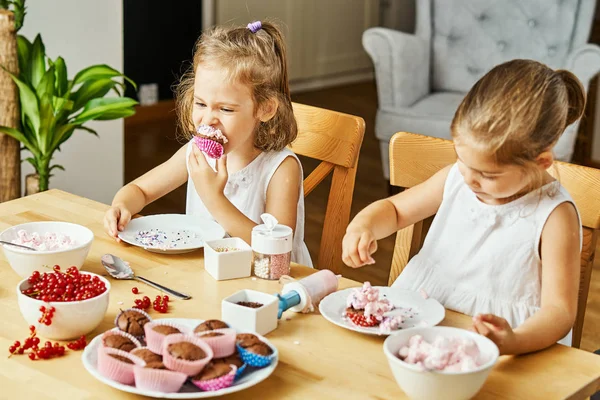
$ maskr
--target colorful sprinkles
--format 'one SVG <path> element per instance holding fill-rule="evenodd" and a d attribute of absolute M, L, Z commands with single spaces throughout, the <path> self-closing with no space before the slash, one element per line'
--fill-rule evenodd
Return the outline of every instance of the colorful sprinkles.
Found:
<path fill-rule="evenodd" d="M 192 231 L 186 230 L 181 230 L 166 232 L 162 230 L 153 228 L 148 230 L 142 230 L 138 231 L 135 237 L 135 241 L 140 245 L 147 248 L 172 249 L 189 245 L 195 240 L 199 238 L 199 235 Z"/>

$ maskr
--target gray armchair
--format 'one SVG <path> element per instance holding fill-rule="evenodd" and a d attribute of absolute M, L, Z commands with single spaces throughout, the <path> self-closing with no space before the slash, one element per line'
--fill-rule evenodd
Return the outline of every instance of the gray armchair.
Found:
<path fill-rule="evenodd" d="M 495 65 L 516 58 L 535 59 L 554 68 L 568 69 L 578 77 L 587 89 L 590 81 L 600 70 L 600 47 L 587 43 L 594 15 L 595 0 L 416 0 L 416 27 L 414 35 L 384 28 L 371 28 L 363 33 L 363 46 L 374 62 L 379 104 L 374 132 L 379 140 L 385 178 L 389 179 L 389 139 L 397 131 L 406 131 L 450 139 L 450 124 L 455 111 L 463 97 L 473 84 Z M 564 133 L 555 149 L 556 158 L 569 162 L 573 152 L 578 124 L 572 124 Z"/>

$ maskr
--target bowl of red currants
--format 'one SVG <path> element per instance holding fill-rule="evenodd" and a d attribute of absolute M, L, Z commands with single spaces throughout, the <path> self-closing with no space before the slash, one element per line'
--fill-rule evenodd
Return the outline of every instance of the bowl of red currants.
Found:
<path fill-rule="evenodd" d="M 84 226 L 68 222 L 56 221 L 41 221 L 20 224 L 8 228 L 0 233 L 0 240 L 5 242 L 1 246 L 7 260 L 14 271 L 22 278 L 27 278 L 34 270 L 41 270 L 46 266 L 51 266 L 56 264 L 64 266 L 74 266 L 81 268 L 90 250 L 94 237 L 93 231 Z"/>
<path fill-rule="evenodd" d="M 39 335 L 48 339 L 61 340 L 67 340 L 78 338 L 91 332 L 101 323 L 105 315 L 109 302 L 110 282 L 103 277 L 93 273 L 80 271 L 74 265 L 64 271 L 56 264 L 51 271 L 45 272 L 34 271 L 30 276 L 19 283 L 16 289 L 20 311 L 28 324 L 35 326 Z"/>

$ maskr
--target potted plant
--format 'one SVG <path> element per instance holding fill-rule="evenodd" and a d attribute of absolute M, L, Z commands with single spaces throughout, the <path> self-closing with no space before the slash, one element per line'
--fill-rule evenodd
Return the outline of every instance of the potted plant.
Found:
<path fill-rule="evenodd" d="M 20 34 L 17 38 L 17 46 L 19 75 L 10 74 L 18 88 L 20 105 L 20 130 L 0 125 L 0 131 L 18 140 L 31 155 L 25 160 L 33 165 L 36 173 L 33 177 L 27 177 L 33 180 L 38 191 L 47 191 L 51 172 L 55 169 L 65 170 L 61 165 L 51 163 L 55 151 L 78 130 L 88 132 L 97 136 L 97 132 L 84 125 L 91 120 L 111 120 L 132 116 L 135 112 L 136 100 L 122 96 L 125 88 L 125 80 L 136 86 L 132 81 L 116 70 L 106 65 L 94 65 L 80 71 L 69 81 L 67 73 L 67 66 L 61 56 L 53 60 L 46 56 L 43 42 L 39 34 L 32 43 Z M 116 97 L 104 97 L 111 91 L 116 93 Z M 31 187 L 31 180 L 27 186 Z"/>

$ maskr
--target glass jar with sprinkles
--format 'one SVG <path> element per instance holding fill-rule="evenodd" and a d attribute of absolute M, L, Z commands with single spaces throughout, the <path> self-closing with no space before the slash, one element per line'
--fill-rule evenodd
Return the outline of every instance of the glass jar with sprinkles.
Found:
<path fill-rule="evenodd" d="M 290 227 L 279 224 L 276 218 L 266 213 L 261 215 L 264 224 L 254 227 L 252 231 L 251 245 L 253 250 L 253 258 L 254 274 L 258 277 L 265 279 L 278 280 L 281 276 L 290 274 L 290 270 L 291 254 L 293 242 L 293 231 Z"/>

